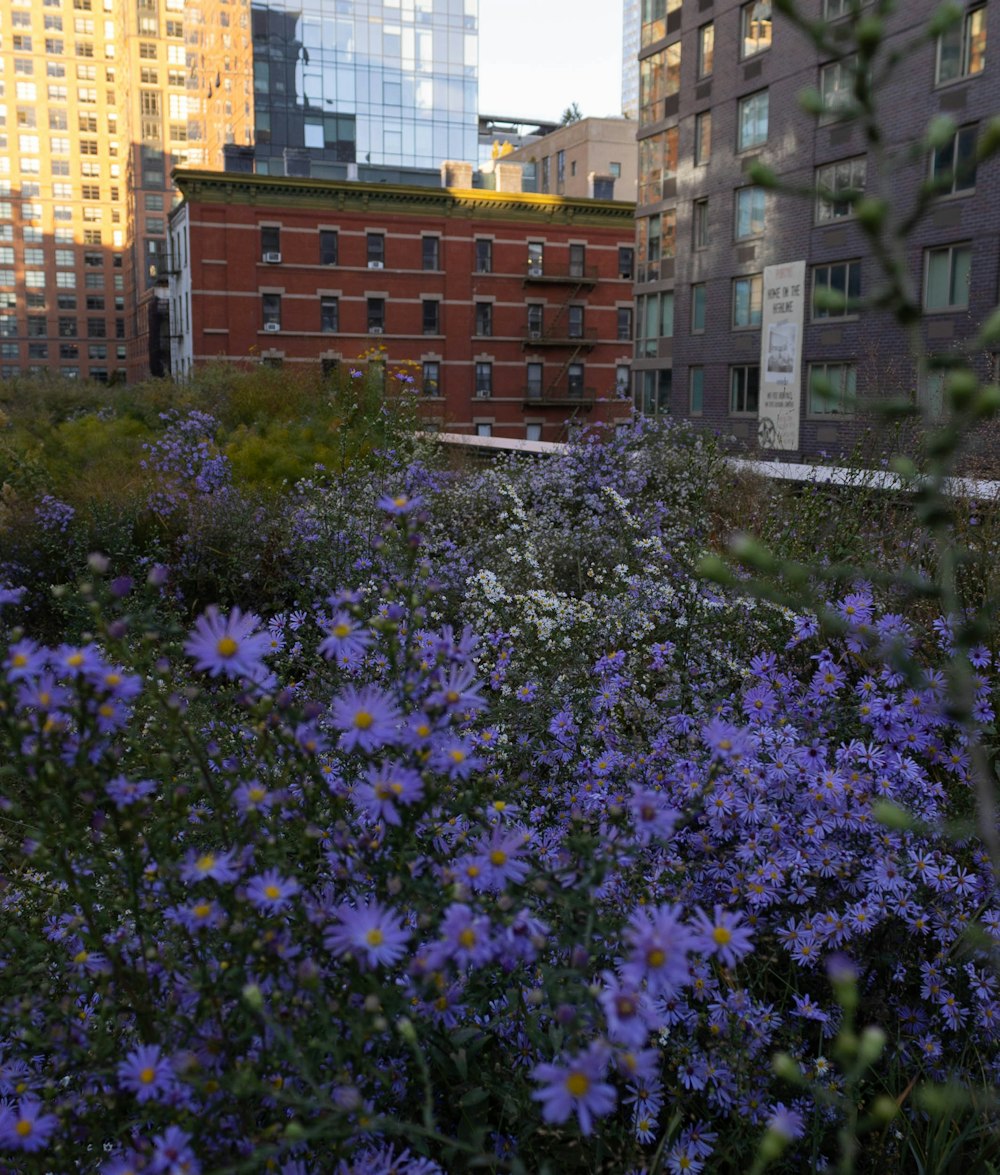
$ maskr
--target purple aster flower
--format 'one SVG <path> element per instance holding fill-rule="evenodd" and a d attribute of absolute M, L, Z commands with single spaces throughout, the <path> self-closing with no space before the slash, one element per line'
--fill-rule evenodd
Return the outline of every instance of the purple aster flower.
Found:
<path fill-rule="evenodd" d="M 467 666 L 452 666 L 437 688 L 427 700 L 427 705 L 441 707 L 449 711 L 465 712 L 483 710 L 486 706 L 486 702 L 480 695 L 481 684 L 475 680 L 475 671 Z"/>
<path fill-rule="evenodd" d="M 494 953 L 491 923 L 486 915 L 475 915 L 469 907 L 460 903 L 452 903 L 446 912 L 440 927 L 441 939 L 431 947 L 428 953 L 428 965 L 434 970 L 441 969 L 449 959 L 460 968 L 482 965 L 490 960 Z"/>
<path fill-rule="evenodd" d="M 167 907 L 165 914 L 168 919 L 182 926 L 188 931 L 193 932 L 221 927 L 226 921 L 225 913 L 216 901 L 202 897 L 188 905 Z"/>
<path fill-rule="evenodd" d="M 175 1074 L 170 1060 L 162 1055 L 158 1044 L 138 1046 L 119 1065 L 117 1071 L 118 1080 L 121 1087 L 135 1094 L 140 1103 L 159 1100 L 172 1091 L 175 1084 Z"/>
<path fill-rule="evenodd" d="M 189 1145 L 192 1136 L 176 1126 L 170 1126 L 160 1135 L 155 1136 L 153 1140 L 154 1151 L 147 1169 L 157 1175 L 200 1175 L 201 1165 Z"/>
<path fill-rule="evenodd" d="M 768 1129 L 789 1141 L 801 1138 L 804 1133 L 804 1121 L 801 1113 L 788 1107 L 778 1101 L 774 1106 L 772 1115 L 768 1122 Z"/>
<path fill-rule="evenodd" d="M 340 746 L 345 752 L 357 747 L 363 751 L 370 752 L 380 747 L 398 741 L 398 731 L 401 715 L 392 697 L 387 693 L 373 686 L 367 686 L 360 689 L 349 688 L 334 700 L 332 708 L 332 720 L 335 727 L 343 732 L 340 737 Z"/>
<path fill-rule="evenodd" d="M 519 884 L 526 879 L 529 869 L 529 864 L 522 855 L 531 835 L 521 828 L 506 829 L 502 827 L 495 827 L 488 841 L 480 841 L 474 848 L 471 861 L 476 870 L 474 885 L 479 890 L 500 890 L 509 882 Z"/>
<path fill-rule="evenodd" d="M 205 613 L 196 620 L 194 629 L 184 647 L 187 654 L 196 660 L 195 669 L 207 671 L 213 677 L 222 674 L 230 678 L 246 678 L 252 681 L 259 681 L 268 674 L 262 658 L 270 652 L 270 639 L 267 631 L 260 631 L 261 620 L 253 613 L 243 614 L 237 606 L 227 617 L 213 605 L 206 609 Z"/>
<path fill-rule="evenodd" d="M 156 788 L 155 782 L 151 780 L 129 781 L 123 776 L 117 776 L 105 783 L 105 790 L 118 809 L 122 810 L 154 792 Z"/>
<path fill-rule="evenodd" d="M 450 779 L 468 779 L 473 771 L 481 769 L 484 765 L 484 759 L 473 754 L 474 745 L 471 740 L 457 738 L 448 740 L 434 749 L 431 758 L 431 766 L 447 774 Z"/>
<path fill-rule="evenodd" d="M 9 1150 L 31 1153 L 42 1150 L 46 1147 L 59 1124 L 59 1119 L 53 1114 L 43 1114 L 43 1103 L 34 1097 L 24 1097 L 13 1105 L 0 1105 L 0 1147 Z"/>
<path fill-rule="evenodd" d="M 655 1018 L 649 997 L 637 988 L 621 983 L 613 973 L 607 972 L 603 975 L 604 985 L 598 997 L 607 1021 L 607 1035 L 612 1042 L 632 1048 L 639 1048 L 648 1038 L 651 1025 Z"/>
<path fill-rule="evenodd" d="M 192 849 L 186 855 L 180 867 L 180 878 L 186 882 L 196 882 L 201 880 L 212 879 L 222 883 L 231 883 L 239 877 L 239 869 L 232 863 L 233 851 L 219 853 L 211 850 L 203 851 Z"/>
<path fill-rule="evenodd" d="M 128 1153 L 114 1156 L 99 1167 L 99 1175 L 138 1175 L 144 1165 L 144 1160 L 132 1150 Z"/>
<path fill-rule="evenodd" d="M 95 644 L 88 644 L 84 646 L 61 645 L 52 655 L 51 662 L 53 667 L 72 677 L 77 677 L 85 674 L 89 676 L 102 671 L 104 667 L 99 650 Z"/>
<path fill-rule="evenodd" d="M 246 815 L 252 812 L 266 812 L 271 806 L 276 798 L 258 780 L 250 780 L 239 785 L 233 792 L 233 801 L 240 813 Z"/>
<path fill-rule="evenodd" d="M 753 950 L 751 928 L 741 925 L 743 914 L 726 911 L 720 905 L 716 905 L 711 919 L 700 907 L 696 911 L 692 928 L 695 934 L 694 948 L 704 954 L 716 954 L 725 967 L 733 967 L 742 958 Z"/>
<path fill-rule="evenodd" d="M 318 647 L 319 653 L 328 659 L 338 658 L 347 656 L 354 660 L 360 658 L 372 642 L 373 638 L 371 631 L 358 625 L 346 611 L 341 610 L 336 612 L 325 628 L 328 634 Z"/>
<path fill-rule="evenodd" d="M 794 1006 L 793 1013 L 801 1018 L 815 1021 L 819 1023 L 825 1023 L 829 1021 L 829 1015 L 816 1004 L 809 995 L 796 996 L 794 998 Z"/>
<path fill-rule="evenodd" d="M 542 1103 L 542 1117 L 546 1123 L 563 1123 L 575 1112 L 582 1134 L 589 1135 L 592 1131 L 594 1118 L 606 1115 L 615 1108 L 616 1094 L 613 1086 L 603 1080 L 607 1070 L 609 1059 L 608 1048 L 599 1042 L 593 1042 L 585 1053 L 580 1054 L 564 1063 L 544 1063 L 535 1067 L 531 1076 L 543 1086 L 532 1093 L 532 1099 Z"/>
<path fill-rule="evenodd" d="M 679 919 L 679 908 L 672 905 L 664 905 L 655 910 L 641 909 L 635 911 L 630 918 L 626 938 L 630 949 L 626 963 L 622 968 L 622 977 L 628 983 L 639 985 L 645 980 L 650 994 L 672 995 L 689 982 L 689 974 L 687 953 L 695 948 L 695 939 Z"/>
<path fill-rule="evenodd" d="M 395 763 L 385 763 L 378 767 L 369 768 L 364 781 L 356 786 L 352 797 L 359 810 L 373 820 L 382 819 L 388 824 L 398 825 L 402 822 L 396 805 L 412 805 L 423 797 L 423 780 L 418 772 Z"/>
<path fill-rule="evenodd" d="M 33 641 L 27 638 L 10 645 L 4 666 L 7 670 L 7 681 L 12 682 L 37 676 L 44 669 L 48 656 L 48 650 L 39 646 Z"/>
<path fill-rule="evenodd" d="M 377 901 L 373 902 L 354 908 L 344 903 L 333 912 L 339 923 L 328 928 L 323 944 L 336 955 L 352 954 L 361 965 L 370 968 L 395 965 L 405 953 L 405 945 L 412 935 L 405 927 L 400 917 Z"/>
<path fill-rule="evenodd" d="M 379 508 L 392 515 L 402 515 L 410 513 L 421 506 L 423 500 L 419 497 L 410 497 L 402 493 L 394 496 L 383 496 L 377 503 Z"/>
<path fill-rule="evenodd" d="M 750 742 L 747 732 L 721 718 L 713 718 L 705 724 L 702 733 L 703 740 L 715 758 L 725 761 L 742 757 L 749 749 Z"/>
<path fill-rule="evenodd" d="M 257 909 L 270 913 L 280 912 L 288 905 L 291 899 L 301 888 L 294 878 L 283 878 L 276 869 L 272 869 L 252 878 L 247 885 L 247 898 Z"/>

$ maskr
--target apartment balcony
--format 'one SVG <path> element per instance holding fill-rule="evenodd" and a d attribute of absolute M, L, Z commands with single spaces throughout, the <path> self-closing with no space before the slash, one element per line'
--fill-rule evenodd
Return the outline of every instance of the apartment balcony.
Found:
<path fill-rule="evenodd" d="M 561 266 L 529 260 L 523 281 L 524 285 L 533 284 L 568 284 L 580 287 L 591 287 L 597 284 L 599 277 L 597 267 L 566 264 Z"/>
<path fill-rule="evenodd" d="M 529 385 L 523 389 L 523 407 L 549 407 L 581 409 L 589 411 L 596 401 L 596 389 L 573 384 L 545 388 Z"/>
<path fill-rule="evenodd" d="M 540 347 L 585 348 L 589 350 L 598 343 L 597 328 L 587 328 L 571 334 L 567 325 L 556 325 L 547 330 L 529 327 L 521 343 L 525 349 Z"/>

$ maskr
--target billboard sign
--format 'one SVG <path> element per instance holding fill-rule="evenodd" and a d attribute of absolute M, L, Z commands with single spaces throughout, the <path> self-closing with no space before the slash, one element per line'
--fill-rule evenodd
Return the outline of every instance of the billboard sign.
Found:
<path fill-rule="evenodd" d="M 797 261 L 780 265 L 765 267 L 763 275 L 763 290 L 758 439 L 761 449 L 799 450 L 801 383 L 801 365 L 806 283 L 806 261 Z"/>

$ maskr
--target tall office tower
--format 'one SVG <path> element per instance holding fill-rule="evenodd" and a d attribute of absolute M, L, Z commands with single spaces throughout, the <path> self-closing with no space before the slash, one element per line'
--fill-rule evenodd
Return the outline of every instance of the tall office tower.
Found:
<path fill-rule="evenodd" d="M 625 117 L 635 119 L 638 115 L 639 67 L 638 58 L 640 43 L 641 13 L 641 0 L 623 0 L 623 9 L 622 106 L 622 112 Z"/>
<path fill-rule="evenodd" d="M 1000 105 L 1000 65 L 987 51 L 989 3 L 971 0 L 935 38 L 926 34 L 937 0 L 911 0 L 885 17 L 885 47 L 869 71 L 883 130 L 878 144 L 869 139 L 854 97 L 856 57 L 851 53 L 855 5 L 846 0 L 821 0 L 813 9 L 828 22 L 830 37 L 822 50 L 767 0 L 714 0 L 713 4 L 647 0 L 641 29 L 634 389 L 639 410 L 686 417 L 769 455 L 842 453 L 867 442 L 880 418 L 867 409 L 879 397 L 910 396 L 934 419 L 945 401 L 943 365 L 960 351 L 984 379 L 996 380 L 996 358 L 973 340 L 997 303 L 1000 158 L 976 160 L 977 142 Z M 908 335 L 885 309 L 866 301 L 878 292 L 884 274 L 855 212 L 862 196 L 888 200 L 901 215 L 913 208 L 930 183 L 936 195 L 908 237 L 905 249 L 906 278 L 920 301 L 919 352 L 931 365 L 915 362 Z M 757 163 L 777 175 L 777 190 L 753 183 Z M 800 99 L 806 91 L 818 98 L 819 114 L 808 113 Z M 936 150 L 926 150 L 927 128 L 933 124 L 940 135 Z M 895 53 L 906 68 L 885 68 Z"/>
<path fill-rule="evenodd" d="M 254 65 L 256 171 L 261 174 L 311 175 L 318 178 L 366 178 L 369 168 L 378 169 L 379 178 L 416 179 L 412 169 L 422 169 L 437 183 L 442 160 L 474 161 L 477 156 L 478 108 L 478 0 L 356 0 L 350 5 L 325 0 L 257 0 L 251 5 Z"/>

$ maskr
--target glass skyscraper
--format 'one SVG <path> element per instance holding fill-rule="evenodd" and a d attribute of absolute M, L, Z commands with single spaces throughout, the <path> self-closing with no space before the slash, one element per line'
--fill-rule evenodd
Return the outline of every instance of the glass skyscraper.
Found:
<path fill-rule="evenodd" d="M 254 85 L 255 164 L 258 173 L 304 175 L 333 178 L 363 174 L 367 168 L 437 170 L 444 159 L 473 162 L 477 159 L 478 73 L 478 0 L 253 0 L 251 7 Z"/>

